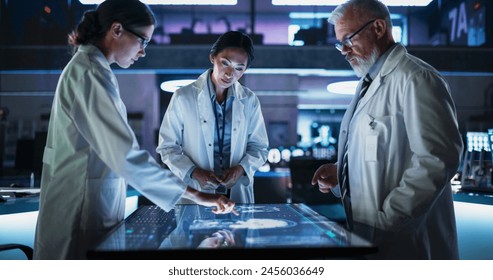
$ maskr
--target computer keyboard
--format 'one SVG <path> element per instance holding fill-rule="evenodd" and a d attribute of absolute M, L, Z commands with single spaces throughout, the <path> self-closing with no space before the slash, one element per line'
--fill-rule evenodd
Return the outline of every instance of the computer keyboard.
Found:
<path fill-rule="evenodd" d="M 100 245 L 99 249 L 116 248 L 124 248 L 128 250 L 143 249 L 157 249 L 165 238 L 176 228 L 176 222 L 175 211 L 166 212 L 160 208 L 154 205 L 144 205 L 146 206 L 141 206 L 128 217 L 110 234 L 107 240 Z"/>
<path fill-rule="evenodd" d="M 125 224 L 127 227 L 132 226 L 138 225 L 139 227 L 146 226 L 161 226 L 166 223 L 175 218 L 174 210 L 169 211 L 171 212 L 166 212 L 157 206 L 153 205 L 145 205 L 141 206 L 136 210 L 125 220 Z"/>

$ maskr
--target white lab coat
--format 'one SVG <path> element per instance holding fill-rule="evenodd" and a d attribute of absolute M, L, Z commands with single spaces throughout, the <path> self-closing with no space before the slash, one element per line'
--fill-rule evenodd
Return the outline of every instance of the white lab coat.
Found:
<path fill-rule="evenodd" d="M 396 45 L 354 112 L 356 97 L 350 105 L 341 124 L 339 147 L 343 147 L 349 138 L 348 168 L 349 172 L 351 199 L 354 221 L 372 229 L 361 233 L 376 243 L 380 248 L 378 258 L 425 259 L 429 258 L 440 259 L 458 258 L 457 238 L 452 195 L 450 181 L 457 170 L 463 145 L 456 118 L 455 106 L 451 97 L 447 83 L 436 70 L 416 57 L 409 55 L 403 45 Z M 343 154 L 341 150 L 338 155 L 338 163 L 342 162 Z M 341 179 L 341 168 L 337 168 Z"/>
<path fill-rule="evenodd" d="M 170 169 L 176 175 L 186 184 L 200 191 L 212 193 L 215 191 L 202 189 L 197 181 L 187 177 L 187 172 L 194 166 L 210 171 L 214 170 L 214 147 L 215 117 L 211 103 L 207 82 L 207 77 L 211 70 L 204 73 L 193 83 L 177 90 L 173 95 L 160 127 L 159 140 L 157 151 L 161 156 L 163 161 Z M 231 189 L 231 199 L 238 203 L 254 203 L 253 183 L 256 170 L 265 163 L 267 157 L 268 139 L 259 101 L 255 94 L 247 88 L 237 82 L 229 89 L 228 94 L 233 94 L 234 98 L 232 108 L 232 125 L 230 166 L 240 165 L 244 168 L 246 175 L 241 177 Z M 191 202 L 183 200 L 182 204 Z"/>
<path fill-rule="evenodd" d="M 65 68 L 59 80 L 53 102 L 46 146 L 44 151 L 39 214 L 36 231 L 34 257 L 38 259 L 75 259 L 84 258 L 87 249 L 113 226 L 120 222 L 124 216 L 127 183 L 166 211 L 171 210 L 184 192 L 183 186 L 177 184 L 172 173 L 161 168 L 147 151 L 140 150 L 134 134 L 127 121 L 126 109 L 120 97 L 116 78 L 102 52 L 92 45 L 84 45 L 79 47 L 78 51 Z"/>

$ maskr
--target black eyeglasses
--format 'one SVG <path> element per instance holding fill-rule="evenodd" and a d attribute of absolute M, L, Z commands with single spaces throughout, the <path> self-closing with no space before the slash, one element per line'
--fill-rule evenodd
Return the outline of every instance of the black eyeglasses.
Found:
<path fill-rule="evenodd" d="M 134 31 L 130 29 L 126 28 L 124 28 L 125 30 L 139 38 L 140 40 L 141 47 L 145 49 L 149 43 L 150 41 L 150 39 L 147 39 L 141 35 Z"/>
<path fill-rule="evenodd" d="M 342 52 L 343 51 L 343 47 L 345 46 L 349 48 L 353 46 L 351 39 L 360 32 L 366 27 L 370 24 L 377 20 L 378 19 L 375 19 L 371 20 L 366 23 L 360 28 L 348 37 L 342 41 L 339 41 L 335 43 L 335 45 L 336 49 Z"/>

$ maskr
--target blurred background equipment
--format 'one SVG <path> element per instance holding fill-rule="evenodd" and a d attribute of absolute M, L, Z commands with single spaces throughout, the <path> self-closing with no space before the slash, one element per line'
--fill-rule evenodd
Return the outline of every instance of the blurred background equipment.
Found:
<path fill-rule="evenodd" d="M 461 184 L 461 190 L 473 190 L 478 191 L 493 192 L 492 180 L 492 153 L 491 149 L 493 140 L 493 129 L 489 129 L 488 132 L 467 132 L 466 137 L 466 148 L 464 154 L 462 165 Z"/>

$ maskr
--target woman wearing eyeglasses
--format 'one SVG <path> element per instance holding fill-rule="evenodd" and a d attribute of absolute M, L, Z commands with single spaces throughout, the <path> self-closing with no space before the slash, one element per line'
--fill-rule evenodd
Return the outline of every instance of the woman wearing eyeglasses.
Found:
<path fill-rule="evenodd" d="M 221 195 L 200 193 L 193 189 L 177 183 L 172 174 L 161 168 L 148 152 L 140 149 L 135 136 L 127 121 L 126 109 L 120 97 L 117 81 L 110 67 L 113 62 L 126 69 L 145 54 L 145 48 L 154 31 L 155 19 L 150 8 L 137 0 L 107 0 L 91 11 L 86 12 L 76 30 L 69 35 L 69 42 L 75 49 L 74 55 L 63 71 L 58 83 L 52 108 L 47 141 L 44 151 L 39 213 L 35 240 L 34 259 L 82 259 L 86 257 L 86 251 L 110 229 L 124 218 L 126 187 L 128 183 L 161 208 L 169 212 L 182 196 L 203 205 L 214 207 L 214 213 L 227 213 L 233 211 L 234 202 Z"/>

